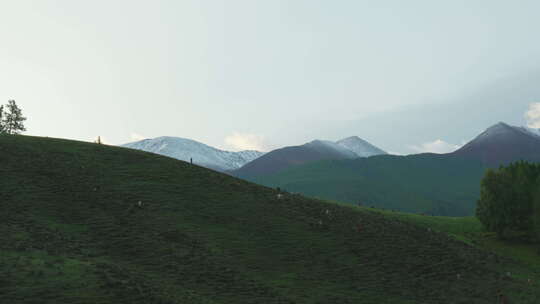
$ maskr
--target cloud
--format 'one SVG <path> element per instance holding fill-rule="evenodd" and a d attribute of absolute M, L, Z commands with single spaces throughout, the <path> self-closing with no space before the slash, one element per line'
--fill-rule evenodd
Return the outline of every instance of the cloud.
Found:
<path fill-rule="evenodd" d="M 265 151 L 267 150 L 267 146 L 264 141 L 264 137 L 260 135 L 234 132 L 233 134 L 226 136 L 224 140 L 227 146 L 233 150 L 237 151 L 242 150 L 252 150 Z"/>
<path fill-rule="evenodd" d="M 431 142 L 427 142 L 420 145 L 415 145 L 409 146 L 411 149 L 417 152 L 422 153 L 428 153 L 426 152 L 435 153 L 449 153 L 454 151 L 460 148 L 463 145 L 457 145 L 448 143 L 440 139 Z"/>
<path fill-rule="evenodd" d="M 533 103 L 529 104 L 529 108 L 525 115 L 524 115 L 526 119 L 528 127 L 537 129 L 540 128 L 540 102 L 536 102 L 538 103 Z"/>
<path fill-rule="evenodd" d="M 148 138 L 144 136 L 134 132 L 133 131 L 130 135 L 130 139 L 134 141 L 138 141 Z"/>

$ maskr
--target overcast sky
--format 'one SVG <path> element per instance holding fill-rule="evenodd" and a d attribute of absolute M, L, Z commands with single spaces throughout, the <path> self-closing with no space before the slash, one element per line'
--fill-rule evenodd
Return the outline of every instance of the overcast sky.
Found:
<path fill-rule="evenodd" d="M 540 1 L 454 0 L 450 1 L 272 0 L 201 0 L 149 1 L 1 0 L 0 8 L 0 103 L 14 98 L 28 118 L 26 134 L 91 141 L 99 135 L 109 144 L 120 144 L 140 139 L 167 135 L 194 139 L 216 147 L 230 150 L 253 149 L 269 150 L 280 146 L 301 144 L 316 138 L 334 140 L 357 135 L 390 152 L 405 154 L 424 151 L 446 152 L 454 149 L 494 123 L 504 121 L 515 125 L 529 124 L 537 127 L 540 114 L 540 17 Z"/>

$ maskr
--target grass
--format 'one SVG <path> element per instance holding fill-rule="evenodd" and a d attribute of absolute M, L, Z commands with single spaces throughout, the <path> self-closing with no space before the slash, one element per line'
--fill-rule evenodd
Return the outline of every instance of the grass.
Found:
<path fill-rule="evenodd" d="M 415 213 L 424 213 L 449 216 L 465 216 L 474 214 L 475 205 L 479 195 L 479 184 L 486 168 L 478 161 L 468 160 L 447 155 L 429 154 L 420 154 L 405 156 L 385 155 L 347 160 L 327 160 L 314 162 L 292 167 L 274 174 L 258 176 L 242 176 L 247 179 L 262 185 L 286 189 L 292 192 L 298 192 L 309 196 L 355 204 L 360 202 L 364 205 Z"/>
<path fill-rule="evenodd" d="M 527 284 L 525 277 L 537 275 L 526 261 L 495 255 L 481 246 L 467 244 L 443 232 L 447 227 L 456 236 L 460 236 L 460 224 L 440 223 L 440 231 L 429 232 L 420 219 L 415 221 L 362 208 L 341 205 L 287 193 L 279 200 L 277 191 L 167 157 L 123 148 L 57 139 L 22 136 L 1 136 L 0 141 L 0 272 L 0 295 L 5 303 L 373 303 L 493 303 L 496 291 L 500 288 L 520 303 L 538 303 L 540 289 Z M 514 275 L 508 278 L 503 275 L 510 269 Z"/>
<path fill-rule="evenodd" d="M 507 265 L 502 268 L 512 276 L 526 283 L 534 288 L 540 289 L 540 245 L 523 240 L 500 240 L 493 232 L 486 232 L 481 223 L 474 217 L 451 217 L 429 216 L 388 211 L 389 210 L 371 209 L 373 211 L 389 217 L 409 222 L 422 227 L 428 228 L 434 231 L 442 232 L 448 234 L 456 239 L 469 244 L 477 248 L 488 251 L 501 257 L 509 258 L 526 267 L 516 267 L 513 265 Z"/>

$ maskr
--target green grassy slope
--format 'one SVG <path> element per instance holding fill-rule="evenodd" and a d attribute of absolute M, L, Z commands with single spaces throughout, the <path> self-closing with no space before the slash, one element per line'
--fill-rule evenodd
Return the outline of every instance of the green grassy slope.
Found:
<path fill-rule="evenodd" d="M 275 191 L 183 162 L 144 152 L 74 141 L 20 136 L 2 136 L 0 142 L 0 302 L 11 303 L 492 303 L 496 289 L 501 288 L 509 294 L 519 294 L 523 303 L 538 303 L 540 290 L 531 289 L 521 277 L 504 278 L 508 266 L 527 274 L 527 264 L 496 257 L 441 233 L 429 232 L 423 227 L 380 214 L 289 194 L 278 200 Z M 360 223 L 363 231 L 355 229 Z"/>
<path fill-rule="evenodd" d="M 510 258 L 527 266 L 523 272 L 524 268 L 516 268 L 511 265 L 506 265 L 506 271 L 511 273 L 512 276 L 521 278 L 525 280 L 531 279 L 530 286 L 533 288 L 540 289 L 540 249 L 538 244 L 534 244 L 524 240 L 499 240 L 494 233 L 486 232 L 479 221 L 474 217 L 447 217 L 427 216 L 376 209 L 370 209 L 373 211 L 395 219 L 406 221 L 422 227 L 429 228 L 435 231 L 446 233 L 457 239 L 477 247 L 499 255 Z M 520 294 L 514 294 L 514 299 L 525 301 L 519 298 Z"/>
<path fill-rule="evenodd" d="M 373 206 L 410 212 L 422 212 L 439 215 L 461 216 L 473 215 L 476 202 L 479 196 L 479 184 L 485 170 L 484 166 L 479 162 L 471 160 L 465 160 L 447 155 L 427 154 L 400 156 L 386 155 L 350 160 L 336 160 L 315 162 L 293 168 L 271 175 L 246 178 L 260 184 L 275 187 L 279 187 L 294 192 L 298 192 L 311 196 L 352 203 L 361 203 L 368 206 Z"/>

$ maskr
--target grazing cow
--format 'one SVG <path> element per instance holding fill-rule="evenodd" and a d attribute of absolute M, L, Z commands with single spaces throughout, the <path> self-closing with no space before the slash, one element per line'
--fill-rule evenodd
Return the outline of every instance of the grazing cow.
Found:
<path fill-rule="evenodd" d="M 356 228 L 357 232 L 362 232 L 363 230 L 363 226 L 361 224 L 357 224 Z"/>

